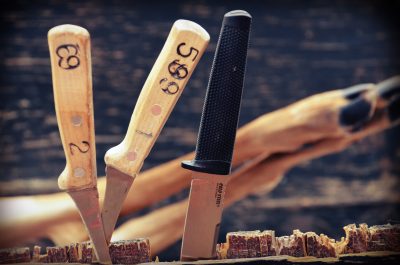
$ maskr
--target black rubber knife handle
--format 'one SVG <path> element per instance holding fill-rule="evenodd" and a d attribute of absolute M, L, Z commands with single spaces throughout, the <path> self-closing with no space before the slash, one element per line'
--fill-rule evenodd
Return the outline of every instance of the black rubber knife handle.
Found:
<path fill-rule="evenodd" d="M 196 149 L 195 159 L 191 161 L 182 161 L 182 167 L 190 170 L 214 174 L 226 175 L 230 174 L 232 157 L 239 116 L 244 79 L 251 21 L 251 16 L 246 11 L 238 10 L 225 13 L 212 67 L 202 114 Z"/>

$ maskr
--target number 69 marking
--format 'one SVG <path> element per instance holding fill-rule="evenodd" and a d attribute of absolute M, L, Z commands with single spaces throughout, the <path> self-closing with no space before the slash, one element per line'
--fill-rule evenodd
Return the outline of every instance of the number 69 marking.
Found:
<path fill-rule="evenodd" d="M 167 84 L 167 87 L 163 88 L 163 87 L 161 88 L 164 93 L 171 95 L 175 94 L 179 91 L 179 87 L 177 83 L 173 81 Z M 160 80 L 159 84 L 161 84 L 168 81 L 168 79 L 166 78 L 164 78 Z"/>
<path fill-rule="evenodd" d="M 59 67 L 60 67 L 67 70 L 71 70 L 77 68 L 80 64 L 80 60 L 78 56 L 79 47 L 76 43 L 76 45 L 70 44 L 63 44 L 65 45 L 61 45 L 56 49 L 56 53 L 59 59 L 58 63 Z"/>

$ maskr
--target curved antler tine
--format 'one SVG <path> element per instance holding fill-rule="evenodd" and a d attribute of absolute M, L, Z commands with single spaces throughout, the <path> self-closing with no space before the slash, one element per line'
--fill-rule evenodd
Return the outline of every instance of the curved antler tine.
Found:
<path fill-rule="evenodd" d="M 344 97 L 349 100 L 353 100 L 357 98 L 361 95 L 370 90 L 374 88 L 376 86 L 372 83 L 362 83 L 364 84 L 360 84 L 345 88 L 341 90 L 343 94 Z"/>
<path fill-rule="evenodd" d="M 377 89 L 377 92 L 380 98 L 387 102 L 391 100 L 392 98 L 396 96 L 400 96 L 400 74 L 396 76 L 392 77 L 381 82 L 376 85 Z"/>

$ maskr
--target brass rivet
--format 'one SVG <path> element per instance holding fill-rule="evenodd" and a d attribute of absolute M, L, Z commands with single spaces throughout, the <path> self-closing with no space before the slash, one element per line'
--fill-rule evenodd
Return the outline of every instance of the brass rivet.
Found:
<path fill-rule="evenodd" d="M 82 124 L 82 117 L 77 115 L 75 117 L 74 115 L 71 119 L 72 124 L 75 126 L 81 126 Z"/>
<path fill-rule="evenodd" d="M 136 160 L 137 156 L 137 155 L 136 151 L 131 151 L 133 152 L 128 152 L 127 157 L 127 158 L 129 161 L 133 161 Z"/>
<path fill-rule="evenodd" d="M 84 177 L 86 173 L 84 169 L 82 168 L 78 168 L 80 167 L 74 169 L 74 176 L 79 178 Z"/>
<path fill-rule="evenodd" d="M 151 113 L 155 116 L 156 116 L 160 115 L 162 111 L 162 107 L 160 105 L 156 104 L 154 104 L 151 108 Z"/>

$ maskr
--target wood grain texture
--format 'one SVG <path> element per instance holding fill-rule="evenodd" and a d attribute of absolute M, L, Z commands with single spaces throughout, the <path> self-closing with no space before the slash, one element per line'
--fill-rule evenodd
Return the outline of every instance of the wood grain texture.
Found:
<path fill-rule="evenodd" d="M 184 89 L 186 84 L 203 54 L 209 41 L 209 35 L 202 27 L 195 23 L 187 20 L 178 20 L 174 24 L 164 46 L 153 67 L 143 87 L 137 102 L 129 124 L 128 130 L 124 139 L 119 145 L 109 150 L 105 156 L 105 161 L 107 166 L 111 166 L 121 171 L 126 174 L 133 176 L 138 173 L 155 142 L 159 134 Z"/>
<path fill-rule="evenodd" d="M 96 168 L 96 155 L 94 131 L 94 121 L 92 91 L 92 77 L 90 47 L 90 37 L 87 30 L 78 26 L 72 25 L 62 25 L 51 29 L 48 34 L 48 40 L 50 53 L 55 106 L 58 124 L 67 164 L 59 179 L 58 184 L 61 189 L 71 189 L 95 187 L 97 175 Z"/>

